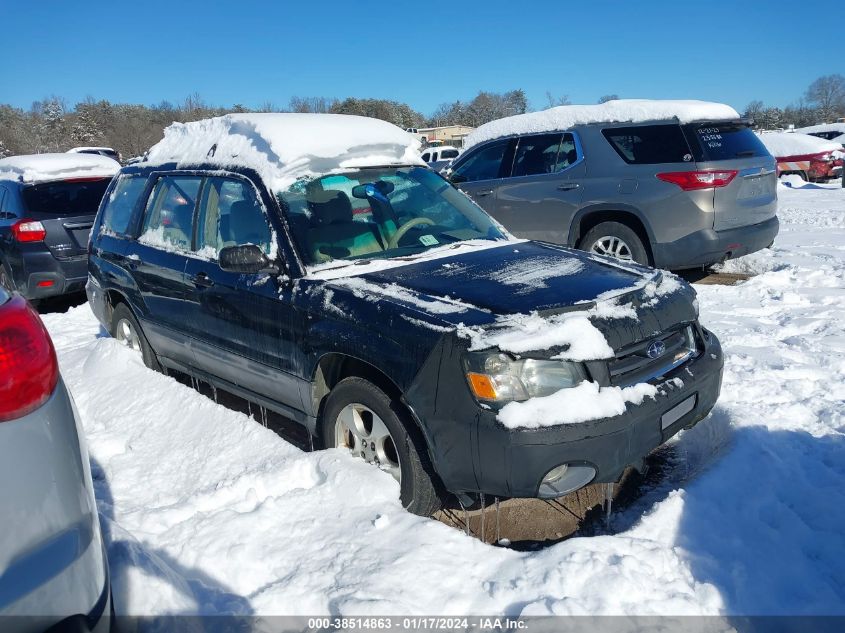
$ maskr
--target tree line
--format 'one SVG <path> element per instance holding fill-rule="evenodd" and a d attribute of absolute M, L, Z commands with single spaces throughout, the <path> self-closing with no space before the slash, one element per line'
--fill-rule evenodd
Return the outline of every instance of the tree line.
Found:
<path fill-rule="evenodd" d="M 197 93 L 189 95 L 180 105 L 164 101 L 156 105 L 120 104 L 89 98 L 70 107 L 64 98 L 52 96 L 33 103 L 29 111 L 0 103 L 0 158 L 16 154 L 61 152 L 76 146 L 107 146 L 116 149 L 126 158 L 141 155 L 162 138 L 163 129 L 173 122 L 186 122 L 237 112 L 304 112 L 354 114 L 386 120 L 402 128 L 465 125 L 476 127 L 493 120 L 529 111 L 530 107 L 524 91 L 516 89 L 500 93 L 481 91 L 472 100 L 443 103 L 428 117 L 406 104 L 391 100 L 363 98 L 294 97 L 282 108 L 269 101 L 252 110 L 239 103 L 227 108 L 209 106 Z M 754 119 L 756 128 L 769 129 L 786 127 L 791 124 L 797 127 L 832 121 L 845 115 L 845 76 L 834 74 L 816 79 L 796 103 L 785 108 L 768 107 L 759 99 L 749 103 L 742 115 Z M 569 104 L 568 96 L 556 96 L 547 91 L 545 107 Z M 600 103 L 619 97 L 613 93 L 599 99 Z"/>

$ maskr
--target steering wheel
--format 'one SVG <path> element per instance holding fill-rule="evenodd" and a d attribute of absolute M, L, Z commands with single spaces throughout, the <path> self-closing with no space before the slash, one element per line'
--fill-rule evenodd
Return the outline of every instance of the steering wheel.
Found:
<path fill-rule="evenodd" d="M 396 233 L 389 239 L 387 247 L 389 249 L 393 249 L 398 247 L 399 242 L 409 230 L 415 226 L 423 224 L 432 225 L 436 223 L 427 217 L 418 217 L 410 220 L 397 229 Z"/>

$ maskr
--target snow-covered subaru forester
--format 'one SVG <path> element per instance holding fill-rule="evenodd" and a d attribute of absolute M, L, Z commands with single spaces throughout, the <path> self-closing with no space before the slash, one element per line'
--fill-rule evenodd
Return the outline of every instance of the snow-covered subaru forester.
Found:
<path fill-rule="evenodd" d="M 593 482 L 613 482 L 672 435 L 706 417 L 719 395 L 723 359 L 718 339 L 699 324 L 695 296 L 690 286 L 672 275 L 555 245 L 515 239 L 463 194 L 420 162 L 414 137 L 384 121 L 339 115 L 243 114 L 171 126 L 142 163 L 123 168 L 104 198 L 91 236 L 88 290 L 91 308 L 111 334 L 140 352 L 149 367 L 188 373 L 299 421 L 327 447 L 342 447 L 377 465 L 399 481 L 403 506 L 418 514 L 432 513 L 445 491 L 467 502 L 481 493 L 501 497 L 559 497 Z"/>

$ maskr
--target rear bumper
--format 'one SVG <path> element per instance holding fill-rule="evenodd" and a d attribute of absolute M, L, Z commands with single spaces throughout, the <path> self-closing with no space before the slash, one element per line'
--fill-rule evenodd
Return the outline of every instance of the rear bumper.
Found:
<path fill-rule="evenodd" d="M 674 270 L 706 266 L 749 254 L 770 246 L 778 234 L 779 222 L 776 216 L 762 223 L 721 231 L 706 229 L 694 232 L 674 242 L 653 244 L 656 267 Z"/>
<path fill-rule="evenodd" d="M 25 250 L 6 258 L 13 281 L 20 293 L 28 299 L 38 299 L 83 291 L 87 275 L 87 255 L 62 260 L 56 259 L 50 251 L 43 247 L 38 250 Z"/>

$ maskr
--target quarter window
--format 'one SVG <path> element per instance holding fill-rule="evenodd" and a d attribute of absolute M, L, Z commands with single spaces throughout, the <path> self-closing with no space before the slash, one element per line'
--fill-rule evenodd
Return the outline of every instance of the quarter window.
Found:
<path fill-rule="evenodd" d="M 262 207 L 255 194 L 254 188 L 248 183 L 239 179 L 214 177 L 207 180 L 201 199 L 198 219 L 197 248 L 198 255 L 211 259 L 217 259 L 220 249 L 229 246 L 253 244 L 261 247 L 265 254 L 270 254 L 271 244 L 271 233 Z"/>
<path fill-rule="evenodd" d="M 193 215 L 202 179 L 198 177 L 173 177 L 167 176 L 159 179 L 151 196 L 146 209 L 144 226 L 139 241 L 154 246 L 169 250 L 190 251 L 192 238 Z"/>
<path fill-rule="evenodd" d="M 510 140 L 508 139 L 489 144 L 468 156 L 453 172 L 451 176 L 452 181 L 458 183 L 492 179 L 500 177 L 503 162 Z"/>
<path fill-rule="evenodd" d="M 676 124 L 657 125 L 613 128 L 602 130 L 603 134 L 623 160 L 630 164 L 653 164 L 691 162 L 693 157 L 680 126 Z"/>

